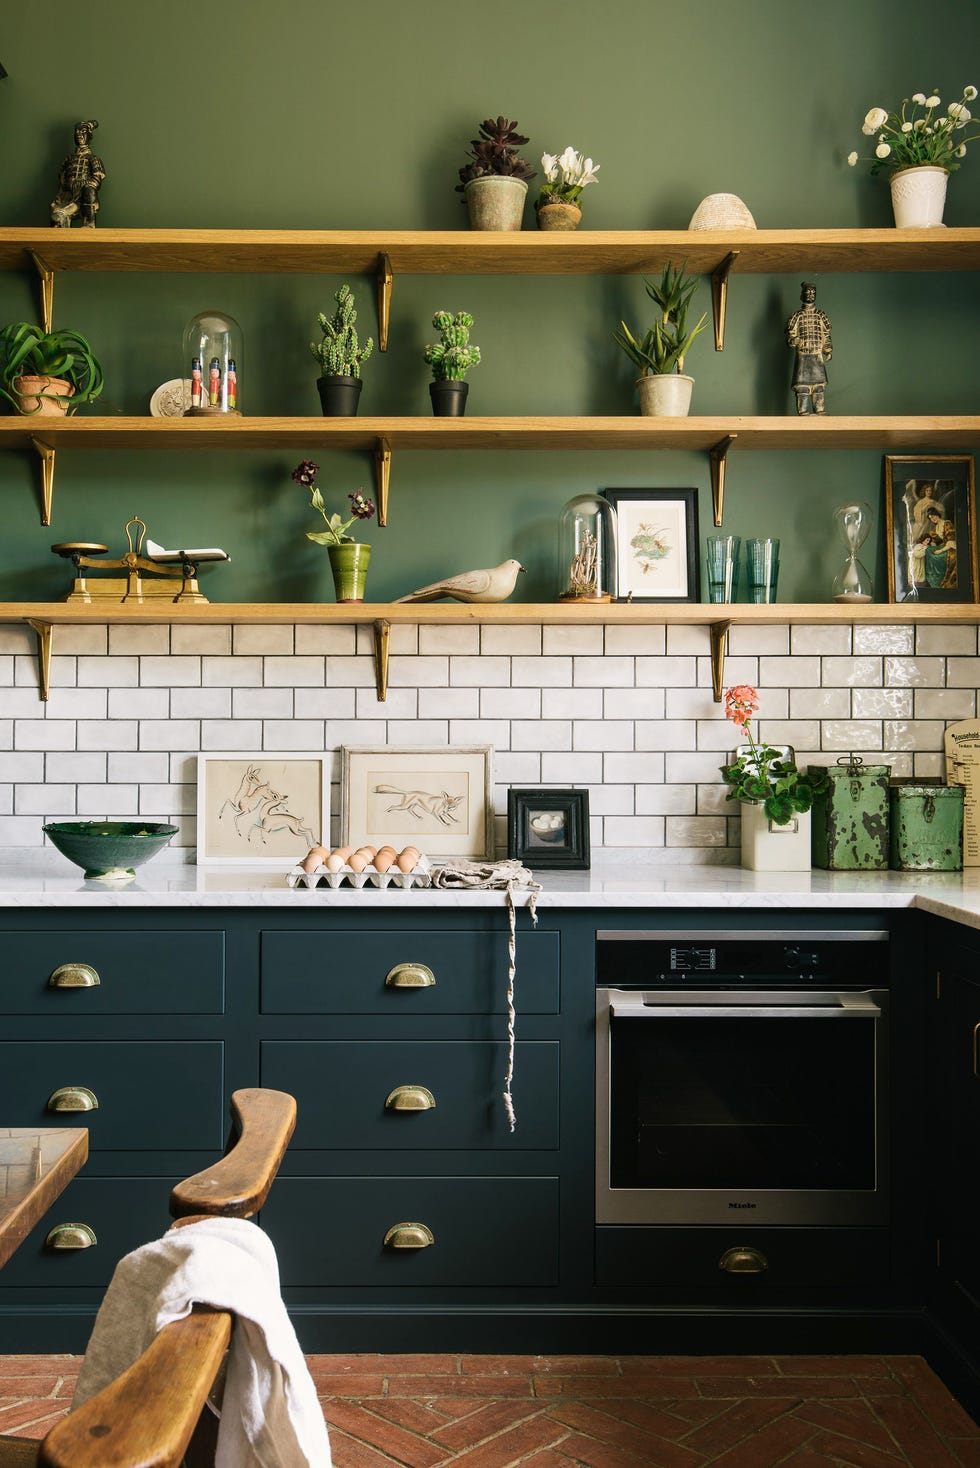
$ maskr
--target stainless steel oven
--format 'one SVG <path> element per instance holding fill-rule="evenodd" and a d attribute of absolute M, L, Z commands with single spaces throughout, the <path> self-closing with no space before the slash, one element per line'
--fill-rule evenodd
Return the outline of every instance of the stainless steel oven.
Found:
<path fill-rule="evenodd" d="M 720 1224 L 738 1220 L 759 1225 L 871 1225 L 888 1219 L 887 1092 L 888 935 L 883 930 L 844 930 L 792 932 L 599 932 L 597 936 L 596 1051 L 596 1222 L 602 1224 Z"/>

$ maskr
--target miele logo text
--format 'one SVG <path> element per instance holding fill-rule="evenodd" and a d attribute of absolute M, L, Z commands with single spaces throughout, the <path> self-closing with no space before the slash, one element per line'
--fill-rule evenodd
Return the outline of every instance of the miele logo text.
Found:
<path fill-rule="evenodd" d="M 754 1209 L 758 1206 L 753 1202 L 729 1202 L 728 1207 L 735 1210 L 749 1210 Z"/>

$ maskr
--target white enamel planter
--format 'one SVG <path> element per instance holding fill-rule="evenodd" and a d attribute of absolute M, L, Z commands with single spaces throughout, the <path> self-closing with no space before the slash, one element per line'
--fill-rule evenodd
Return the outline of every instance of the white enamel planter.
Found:
<path fill-rule="evenodd" d="M 948 178 L 948 171 L 940 167 L 924 165 L 901 170 L 891 175 L 889 181 L 896 228 L 934 228 L 942 226 Z"/>
<path fill-rule="evenodd" d="M 768 819 L 761 804 L 740 802 L 741 820 L 741 864 L 743 868 L 758 871 L 809 871 L 811 866 L 811 812 L 796 814 L 786 826 L 779 826 Z"/>
<path fill-rule="evenodd" d="M 694 382 L 692 377 L 682 374 L 647 374 L 637 379 L 636 384 L 639 392 L 641 416 L 685 416 L 689 414 Z"/>

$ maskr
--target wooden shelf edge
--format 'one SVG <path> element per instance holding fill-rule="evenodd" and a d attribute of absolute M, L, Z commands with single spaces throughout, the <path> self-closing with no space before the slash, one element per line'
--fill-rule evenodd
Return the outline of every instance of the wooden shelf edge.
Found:
<path fill-rule="evenodd" d="M 489 605 L 370 603 L 353 606 L 330 603 L 212 603 L 201 605 L 155 607 L 118 604 L 70 606 L 65 603 L 0 602 L 0 623 L 40 623 L 58 626 L 141 623 L 150 624 L 280 624 L 368 625 L 382 621 L 395 625 L 481 624 L 666 625 L 706 626 L 728 621 L 733 627 L 812 624 L 896 625 L 926 623 L 951 625 L 980 622 L 980 604 L 868 604 L 846 607 L 833 603 L 805 603 L 761 605 L 684 603 L 616 603 L 593 607 L 554 603 L 502 603 Z"/>

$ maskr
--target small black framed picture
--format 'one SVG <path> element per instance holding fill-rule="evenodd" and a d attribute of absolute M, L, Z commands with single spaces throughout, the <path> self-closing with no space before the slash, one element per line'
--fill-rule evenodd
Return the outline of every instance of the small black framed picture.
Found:
<path fill-rule="evenodd" d="M 507 806 L 508 856 L 532 868 L 547 869 L 588 869 L 590 865 L 589 792 L 583 789 L 509 789 Z"/>
<path fill-rule="evenodd" d="M 888 602 L 895 603 L 906 601 L 969 603 L 978 601 L 978 573 L 974 461 L 971 455 L 886 455 L 884 459 Z"/>
<path fill-rule="evenodd" d="M 617 512 L 617 600 L 640 602 L 696 602 L 700 600 L 699 565 L 698 495 L 697 489 L 610 489 L 601 491 Z"/>

